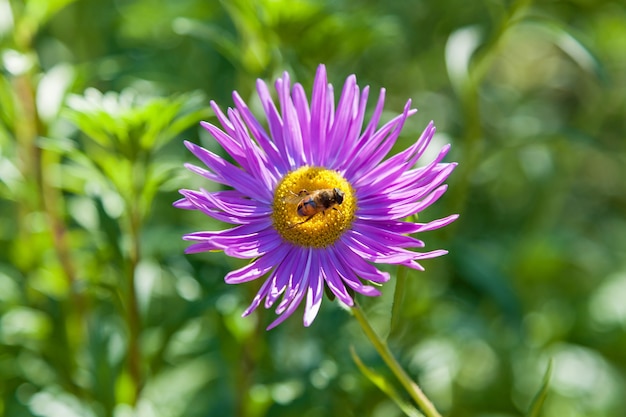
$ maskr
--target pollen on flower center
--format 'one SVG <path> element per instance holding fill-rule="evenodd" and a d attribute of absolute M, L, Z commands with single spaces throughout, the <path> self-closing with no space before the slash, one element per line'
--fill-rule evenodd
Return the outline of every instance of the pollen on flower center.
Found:
<path fill-rule="evenodd" d="M 305 166 L 287 174 L 277 186 L 274 193 L 273 210 L 272 216 L 274 227 L 284 239 L 297 245 L 305 247 L 325 247 L 331 245 L 351 226 L 357 207 L 355 192 L 349 182 L 337 172 L 323 168 Z"/>

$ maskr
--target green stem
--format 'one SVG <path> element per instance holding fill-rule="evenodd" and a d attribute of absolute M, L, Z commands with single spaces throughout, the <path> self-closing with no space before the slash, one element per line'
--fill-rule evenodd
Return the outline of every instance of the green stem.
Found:
<path fill-rule="evenodd" d="M 27 241 L 31 238 L 27 217 L 32 212 L 43 212 L 48 225 L 52 248 L 65 275 L 70 297 L 69 302 L 60 302 L 61 307 L 66 313 L 64 319 L 59 319 L 58 323 L 65 354 L 58 358 L 63 364 L 57 368 L 62 370 L 63 380 L 70 391 L 74 393 L 81 392 L 72 377 L 76 367 L 75 347 L 81 342 L 84 332 L 82 318 L 86 316 L 84 299 L 76 285 L 77 279 L 75 266 L 71 254 L 71 249 L 67 231 L 67 226 L 63 220 L 62 209 L 62 196 L 60 190 L 53 185 L 47 174 L 49 169 L 59 160 L 54 153 L 41 148 L 37 142 L 38 138 L 48 135 L 48 126 L 41 120 L 36 104 L 37 80 L 41 73 L 38 61 L 26 72 L 11 78 L 15 99 L 15 118 L 13 126 L 17 150 L 17 164 L 26 184 L 27 191 L 19 201 L 18 222 L 19 235 L 16 240 Z M 34 54 L 34 49 L 31 43 L 32 33 L 21 30 L 22 37 L 14 40 L 24 54 Z M 26 195 L 36 195 L 36 199 L 31 199 Z"/>
<path fill-rule="evenodd" d="M 409 394 L 427 417 L 441 417 L 441 415 L 436 409 L 432 402 L 428 399 L 421 389 L 407 374 L 395 358 L 387 345 L 377 334 L 369 322 L 364 312 L 355 300 L 355 306 L 351 309 L 354 315 L 366 335 L 387 365 L 391 371 L 392 371 Z"/>
<path fill-rule="evenodd" d="M 133 389 L 131 402 L 134 406 L 138 399 L 143 383 L 141 368 L 141 357 L 139 340 L 141 329 L 141 323 L 136 288 L 136 281 L 135 274 L 140 258 L 140 222 L 137 208 L 134 205 L 130 215 L 130 224 L 131 246 L 129 256 L 129 260 L 127 286 L 127 322 L 130 334 L 129 341 L 128 364 L 128 369 L 130 377 L 133 383 Z"/>

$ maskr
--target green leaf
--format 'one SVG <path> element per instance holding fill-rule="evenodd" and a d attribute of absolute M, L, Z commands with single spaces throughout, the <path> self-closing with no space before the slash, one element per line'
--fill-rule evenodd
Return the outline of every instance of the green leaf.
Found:
<path fill-rule="evenodd" d="M 541 387 L 535 396 L 532 402 L 528 413 L 527 414 L 528 417 L 539 417 L 548 392 L 549 384 L 552 372 L 553 363 L 552 359 L 550 359 L 543 378 L 543 382 Z"/>
<path fill-rule="evenodd" d="M 11 85 L 10 81 L 5 76 L 0 76 L 0 122 L 4 122 L 10 131 L 14 126 L 16 117 L 15 108 L 15 99 L 14 92 Z"/>
<path fill-rule="evenodd" d="M 113 154 L 121 155 L 130 160 L 136 160 L 142 158 L 151 158 L 160 148 L 185 129 L 196 123 L 208 114 L 209 108 L 204 104 L 204 95 L 198 92 L 178 95 L 166 98 L 143 96 L 132 90 L 126 90 L 119 94 L 112 92 L 103 93 L 94 89 L 86 89 L 84 96 L 73 95 L 68 98 L 68 108 L 65 114 L 82 131 L 96 143 Z"/>
<path fill-rule="evenodd" d="M 73 141 L 67 138 L 56 137 L 52 138 L 48 137 L 37 137 L 37 144 L 40 148 L 63 155 L 71 154 L 77 150 L 76 142 Z"/>
<path fill-rule="evenodd" d="M 77 0 L 32 0 L 27 2 L 26 3 L 25 16 L 29 18 L 33 19 L 41 25 L 49 20 L 62 9 L 68 5 L 76 1 Z"/>
<path fill-rule="evenodd" d="M 350 352 L 353 360 L 361 372 L 366 377 L 392 400 L 396 403 L 401 410 L 409 417 L 423 417 L 423 414 L 418 411 L 413 405 L 405 401 L 400 394 L 385 377 L 365 366 L 357 354 L 353 346 L 350 346 Z"/>
<path fill-rule="evenodd" d="M 572 29 L 561 22 L 542 18 L 534 20 L 529 20 L 523 24 L 530 26 L 533 30 L 543 32 L 550 41 L 559 48 L 574 62 L 582 69 L 587 72 L 594 75 L 599 79 L 605 79 L 607 71 L 604 67 L 603 62 L 599 60 L 594 52 L 573 33 Z"/>

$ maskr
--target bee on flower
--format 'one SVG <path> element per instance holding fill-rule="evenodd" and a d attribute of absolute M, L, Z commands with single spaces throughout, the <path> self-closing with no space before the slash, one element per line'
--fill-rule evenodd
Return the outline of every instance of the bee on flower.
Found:
<path fill-rule="evenodd" d="M 186 234 L 183 238 L 194 243 L 187 248 L 187 253 L 222 250 L 229 256 L 252 260 L 249 264 L 226 275 L 225 281 L 230 284 L 239 284 L 264 277 L 260 290 L 242 315 L 248 315 L 263 303 L 265 308 L 275 307 L 277 318 L 268 326 L 268 330 L 286 320 L 304 300 L 304 326 L 310 326 L 319 311 L 325 288 L 346 305 L 354 306 L 353 293 L 376 297 L 381 292 L 374 286 L 387 282 L 391 276 L 377 268 L 376 264 L 393 264 L 421 270 L 420 260 L 445 255 L 445 250 L 422 252 L 413 249 L 425 246 L 414 234 L 447 226 L 459 216 L 453 215 L 427 223 L 417 223 L 404 220 L 427 208 L 445 193 L 447 187 L 444 183 L 457 164 L 442 162 L 451 146 L 444 146 L 435 159 L 424 165 L 416 167 L 434 135 L 435 129 L 432 121 L 412 146 L 397 154 L 388 156 L 408 117 L 416 112 L 408 102 L 401 114 L 379 127 L 386 91 L 381 90 L 371 118 L 366 124 L 365 115 L 369 87 L 359 89 L 354 74 L 347 78 L 336 107 L 332 85 L 327 82 L 326 69 L 322 64 L 317 72 L 309 101 L 301 84 L 292 85 L 287 72 L 275 83 L 279 107 L 275 103 L 266 84 L 259 79 L 257 90 L 264 111 L 267 128 L 256 118 L 237 92 L 233 92 L 234 106 L 224 113 L 216 103 L 211 104 L 221 127 L 205 122 L 201 124 L 234 160 L 234 165 L 214 153 L 190 142 L 184 144 L 205 166 L 186 164 L 188 170 L 229 188 L 222 191 L 180 190 L 183 198 L 174 203 L 176 207 L 199 211 L 233 226 L 223 231 L 203 231 Z"/>
<path fill-rule="evenodd" d="M 340 205 L 343 201 L 345 193 L 337 188 L 332 189 L 327 189 L 317 190 L 310 192 L 306 190 L 302 190 L 297 194 L 295 194 L 291 197 L 286 197 L 284 201 L 297 204 L 297 212 L 299 216 L 306 217 L 306 219 L 291 226 L 292 227 L 302 224 L 313 218 L 316 214 L 320 213 L 325 214 L 326 210 L 331 209 L 337 210 L 336 205 Z"/>

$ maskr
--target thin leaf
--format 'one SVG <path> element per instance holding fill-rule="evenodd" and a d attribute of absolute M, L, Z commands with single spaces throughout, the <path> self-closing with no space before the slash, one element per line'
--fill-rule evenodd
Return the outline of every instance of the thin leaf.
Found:
<path fill-rule="evenodd" d="M 550 359 L 543 378 L 543 382 L 541 387 L 535 396 L 531 404 L 527 417 L 539 417 L 544 403 L 548 393 L 549 384 L 552 372 L 553 363 L 552 359 Z"/>
<path fill-rule="evenodd" d="M 366 367 L 357 354 L 353 346 L 350 346 L 350 352 L 353 360 L 363 375 L 365 376 L 391 399 L 392 399 L 405 414 L 410 417 L 425 417 L 415 407 L 404 400 L 398 392 L 385 378 L 385 377 Z"/>

